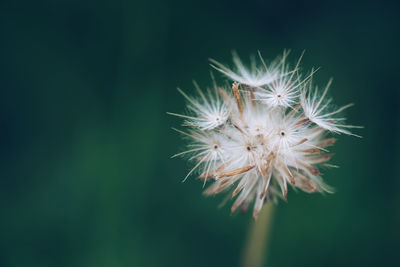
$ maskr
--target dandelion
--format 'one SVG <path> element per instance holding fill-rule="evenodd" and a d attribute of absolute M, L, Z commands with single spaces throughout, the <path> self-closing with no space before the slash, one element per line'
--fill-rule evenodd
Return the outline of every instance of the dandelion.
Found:
<path fill-rule="evenodd" d="M 338 115 L 353 104 L 351 104 L 332 110 L 332 100 L 327 98 L 327 93 L 332 81 L 330 81 L 320 95 L 317 87 L 312 84 L 313 70 L 307 76 L 300 76 L 300 58 L 292 68 L 287 62 L 288 52 L 284 52 L 283 55 L 267 65 L 259 53 L 259 63 L 253 59 L 250 68 L 246 68 L 235 53 L 233 59 L 236 68 L 232 70 L 212 59 L 212 66 L 233 81 L 232 87 L 217 86 L 213 77 L 213 89 L 204 93 L 195 82 L 198 98 L 191 97 L 179 89 L 179 91 L 187 101 L 188 114 L 168 113 L 184 119 L 183 125 L 187 130 L 176 130 L 189 139 L 188 149 L 173 156 L 187 156 L 194 166 L 183 180 L 195 173 L 204 183 L 213 182 L 204 192 L 205 195 L 214 195 L 225 191 L 235 199 L 230 210 L 233 212 L 238 209 L 245 210 L 253 203 L 253 216 L 256 220 L 263 204 L 282 198 L 286 200 L 289 187 L 298 188 L 307 193 L 322 192 L 333 192 L 332 188 L 325 184 L 321 176 L 320 167 L 333 167 L 328 162 L 332 156 L 327 149 L 337 140 L 329 136 L 330 132 L 354 135 L 349 129 L 358 127 L 344 124 L 345 118 Z"/>

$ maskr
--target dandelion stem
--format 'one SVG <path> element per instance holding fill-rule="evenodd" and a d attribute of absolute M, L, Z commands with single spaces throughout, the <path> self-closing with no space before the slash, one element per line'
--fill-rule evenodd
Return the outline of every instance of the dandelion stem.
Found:
<path fill-rule="evenodd" d="M 258 217 L 257 221 L 252 221 L 250 225 L 250 230 L 248 234 L 247 242 L 245 248 L 243 252 L 241 266 L 244 267 L 258 267 L 262 266 L 265 260 L 265 256 L 267 249 L 269 236 L 272 223 L 273 211 L 273 203 L 266 203 L 263 207 Z"/>

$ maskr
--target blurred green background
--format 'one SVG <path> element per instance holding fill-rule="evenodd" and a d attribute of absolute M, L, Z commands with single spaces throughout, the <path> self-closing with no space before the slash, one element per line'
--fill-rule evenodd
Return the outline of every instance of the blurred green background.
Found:
<path fill-rule="evenodd" d="M 192 78 L 204 87 L 210 84 L 208 57 L 230 64 L 231 50 L 235 49 L 244 59 L 260 50 L 266 58 L 273 58 L 285 48 L 293 49 L 293 62 L 306 49 L 302 67 L 322 66 L 315 79 L 321 84 L 334 77 L 331 93 L 339 106 L 353 101 L 355 106 L 346 112 L 350 123 L 366 126 L 358 132 L 363 139 L 341 135 L 333 151 L 336 155 L 332 161 L 341 168 L 325 171 L 325 180 L 337 189 L 337 194 L 327 196 L 290 192 L 287 203 L 281 201 L 276 210 L 267 257 L 267 266 L 399 266 L 400 233 L 399 84 L 399 5 L 394 1 L 248 1 L 113 1 L 1 1 L 0 6 L 0 156 L 0 266 L 238 266 L 252 213 L 230 215 L 229 205 L 218 210 L 222 197 L 203 198 L 201 182 L 193 178 L 181 183 L 190 166 L 184 159 L 169 159 L 184 147 L 184 141 L 169 127 L 179 127 L 181 120 L 166 115 L 167 111 L 184 112 L 184 100 L 176 90 L 177 85 L 189 93 L 193 93 Z"/>

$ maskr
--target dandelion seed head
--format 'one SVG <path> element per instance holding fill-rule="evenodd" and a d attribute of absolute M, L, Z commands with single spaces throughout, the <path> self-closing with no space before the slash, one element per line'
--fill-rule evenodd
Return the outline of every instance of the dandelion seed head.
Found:
<path fill-rule="evenodd" d="M 292 69 L 287 62 L 288 52 L 284 52 L 283 55 L 267 66 L 261 55 L 258 64 L 253 58 L 250 69 L 246 67 L 235 53 L 233 59 L 235 66 L 234 71 L 212 59 L 213 67 L 234 82 L 231 88 L 225 88 L 214 84 L 214 89 L 204 93 L 195 82 L 198 97 L 194 98 L 179 90 L 187 101 L 188 114 L 168 113 L 184 119 L 183 125 L 186 129 L 177 131 L 189 138 L 188 149 L 174 156 L 187 156 L 194 166 L 183 180 L 196 173 L 206 183 L 213 183 L 204 191 L 205 195 L 213 195 L 227 191 L 234 199 L 231 211 L 248 209 L 250 203 L 254 202 L 253 215 L 256 219 L 264 203 L 287 197 L 288 186 L 298 188 L 308 193 L 321 192 L 332 192 L 332 189 L 323 182 L 319 168 L 331 166 L 328 162 L 332 156 L 326 150 L 337 140 L 328 136 L 331 132 L 354 135 L 349 129 L 358 127 L 345 124 L 345 119 L 340 113 L 352 105 L 350 104 L 332 110 L 332 100 L 326 96 L 332 81 L 330 81 L 321 92 L 312 82 L 313 71 L 303 79 L 300 73 L 300 58 Z"/>

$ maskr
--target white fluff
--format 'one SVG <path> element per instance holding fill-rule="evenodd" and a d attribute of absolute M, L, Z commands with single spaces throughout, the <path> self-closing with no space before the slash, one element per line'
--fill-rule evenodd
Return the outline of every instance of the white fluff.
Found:
<path fill-rule="evenodd" d="M 183 91 L 179 90 L 188 102 L 189 114 L 169 113 L 186 119 L 183 124 L 189 130 L 179 132 L 189 137 L 188 149 L 174 156 L 190 155 L 189 159 L 195 163 L 185 179 L 196 171 L 204 183 L 213 180 L 213 184 L 205 190 L 205 194 L 210 195 L 230 190 L 233 197 L 237 197 L 232 207 L 232 212 L 239 208 L 246 209 L 249 203 L 255 201 L 253 215 L 256 219 L 264 202 L 274 199 L 280 195 L 286 200 L 287 184 L 301 189 L 306 192 L 331 192 L 329 186 L 325 185 L 317 168 L 322 165 L 333 166 L 326 163 L 332 155 L 327 153 L 326 147 L 332 145 L 336 139 L 327 137 L 328 132 L 354 135 L 347 129 L 356 127 L 344 125 L 344 118 L 336 116 L 351 105 L 347 105 L 333 111 L 327 111 L 331 101 L 325 98 L 331 81 L 325 88 L 320 96 L 311 79 L 314 71 L 303 79 L 299 73 L 300 58 L 292 70 L 287 63 L 288 52 L 285 53 L 268 67 L 260 55 L 260 65 L 253 61 L 250 69 L 245 68 L 236 53 L 233 58 L 236 68 L 236 72 L 213 60 L 214 67 L 234 82 L 231 89 L 214 86 L 215 92 L 204 94 L 195 83 L 199 96 L 196 100 L 186 95 Z"/>

